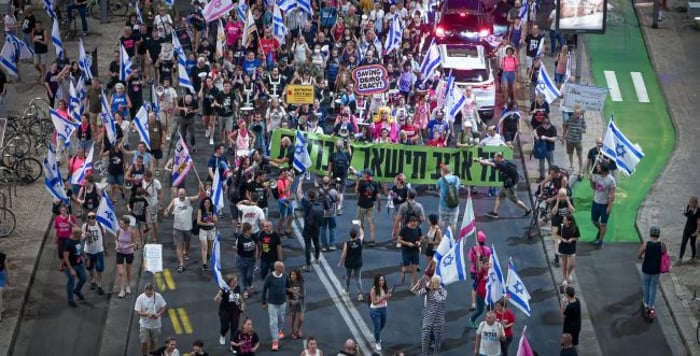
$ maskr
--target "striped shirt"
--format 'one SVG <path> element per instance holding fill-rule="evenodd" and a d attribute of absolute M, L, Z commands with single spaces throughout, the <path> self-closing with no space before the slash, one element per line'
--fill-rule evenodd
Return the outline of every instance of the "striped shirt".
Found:
<path fill-rule="evenodd" d="M 573 143 L 581 142 L 582 136 L 586 129 L 586 124 L 585 119 L 582 115 L 578 120 L 575 115 L 574 117 L 567 121 L 565 129 L 566 134 L 564 139 L 568 142 Z"/>

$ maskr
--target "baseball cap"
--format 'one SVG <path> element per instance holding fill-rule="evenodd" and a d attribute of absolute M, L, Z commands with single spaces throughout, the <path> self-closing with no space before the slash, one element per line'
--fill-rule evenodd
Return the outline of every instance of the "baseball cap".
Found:
<path fill-rule="evenodd" d="M 369 168 L 368 168 L 363 171 L 363 174 L 371 176 L 373 176 L 373 170 Z"/>
<path fill-rule="evenodd" d="M 485 243 L 487 238 L 487 235 L 482 231 L 478 231 L 477 234 L 477 241 L 480 243 Z"/>
<path fill-rule="evenodd" d="M 653 226 L 651 226 L 649 233 L 650 236 L 655 237 L 659 237 L 660 235 L 660 227 L 655 225 Z"/>

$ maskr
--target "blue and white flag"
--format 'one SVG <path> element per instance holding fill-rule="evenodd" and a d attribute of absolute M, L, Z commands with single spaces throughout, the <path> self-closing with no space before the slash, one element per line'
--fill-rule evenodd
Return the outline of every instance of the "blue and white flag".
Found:
<path fill-rule="evenodd" d="M 396 13 L 393 18 L 386 38 L 384 46 L 385 52 L 387 54 L 394 50 L 398 52 L 401 46 L 402 38 L 403 31 L 400 17 L 398 13 Z"/>
<path fill-rule="evenodd" d="M 297 0 L 297 5 L 299 10 L 306 12 L 309 16 L 313 16 L 313 9 L 311 5 L 311 0 Z"/>
<path fill-rule="evenodd" d="M 102 89 L 100 97 L 101 109 L 101 115 L 100 113 L 107 137 L 107 138 L 111 145 L 115 145 L 117 140 L 117 134 L 115 120 L 111 112 L 111 108 L 107 101 L 106 96 Z"/>
<path fill-rule="evenodd" d="M 6 41 L 14 45 L 15 49 L 15 53 L 16 59 L 32 59 L 34 55 L 34 50 L 21 39 L 14 35 L 7 33 L 6 36 Z"/>
<path fill-rule="evenodd" d="M 94 143 L 90 148 L 89 152 L 87 152 L 85 160 L 81 166 L 75 171 L 71 177 L 71 184 L 76 185 L 83 185 L 85 180 L 86 175 L 93 170 L 94 148 Z"/>
<path fill-rule="evenodd" d="M 556 85 L 550 78 L 543 63 L 541 64 L 537 80 L 536 88 L 536 92 L 545 96 L 546 101 L 550 104 L 561 96 L 560 92 Z"/>
<path fill-rule="evenodd" d="M 456 243 L 440 260 L 437 264 L 435 274 L 441 277 L 441 283 L 445 286 L 458 281 L 463 281 L 467 280 L 467 265 L 464 253 L 464 238 Z"/>
<path fill-rule="evenodd" d="M 175 0 L 164 0 L 164 1 L 168 7 L 172 8 L 174 6 Z"/>
<path fill-rule="evenodd" d="M 137 0 L 134 4 L 136 16 L 137 16 L 138 24 L 143 24 L 144 22 L 143 23 L 142 13 L 138 3 L 138 1 Z"/>
<path fill-rule="evenodd" d="M 86 99 L 87 91 L 85 86 L 85 82 L 84 77 L 79 77 L 81 78 L 78 78 L 76 87 L 77 95 L 79 99 L 83 105 L 81 107 L 81 115 L 83 114 L 85 110 L 85 106 L 84 104 Z"/>
<path fill-rule="evenodd" d="M 420 71 L 421 71 L 423 80 L 427 80 L 431 78 L 437 68 L 442 62 L 442 58 L 437 44 L 433 40 L 422 62 Z"/>
<path fill-rule="evenodd" d="M 8 75 L 18 78 L 19 76 L 19 72 L 16 59 L 17 57 L 17 52 L 15 46 L 6 41 L 0 52 L 0 66 L 5 69 Z"/>
<path fill-rule="evenodd" d="M 177 35 L 176 31 L 173 29 L 171 32 L 171 41 L 173 46 L 173 50 L 177 58 L 179 64 L 180 60 L 184 63 L 186 62 L 186 55 Z"/>
<path fill-rule="evenodd" d="M 157 97 L 155 88 L 155 84 L 151 83 L 151 109 L 155 114 L 158 119 L 160 119 L 160 109 L 159 100 Z"/>
<path fill-rule="evenodd" d="M 119 67 L 119 80 L 126 83 L 127 78 L 132 72 L 132 60 L 129 56 L 123 45 L 120 42 L 119 47 L 120 55 L 119 62 L 120 66 Z"/>
<path fill-rule="evenodd" d="M 273 13 L 273 36 L 278 40 L 280 44 L 285 44 L 286 38 L 287 32 L 288 34 L 288 29 L 284 21 L 281 11 L 280 6 L 275 3 Z"/>
<path fill-rule="evenodd" d="M 141 107 L 133 119 L 133 123 L 136 128 L 141 140 L 145 143 L 147 149 L 151 151 L 151 143 L 149 131 L 148 112 L 144 104 Z"/>
<path fill-rule="evenodd" d="M 56 57 L 63 60 L 65 51 L 64 53 L 63 45 L 60 34 L 59 21 L 57 18 L 54 18 L 51 36 L 51 41 L 55 47 L 56 53 Z"/>
<path fill-rule="evenodd" d="M 439 263 L 441 259 L 444 255 L 448 254 L 451 249 L 457 244 L 455 240 L 452 232 L 450 226 L 446 226 L 443 232 L 443 237 L 438 246 L 433 257 L 433 261 Z"/>
<path fill-rule="evenodd" d="M 47 190 L 55 199 L 60 200 L 65 204 L 69 204 L 70 200 L 66 193 L 64 183 L 59 170 L 56 160 L 56 156 L 53 147 L 49 144 L 47 154 L 43 162 L 44 172 L 45 176 L 44 183 Z"/>
<path fill-rule="evenodd" d="M 536 54 L 536 57 L 540 57 L 541 58 L 544 54 L 545 43 L 545 39 L 543 35 L 539 42 Z"/>
<path fill-rule="evenodd" d="M 298 8 L 298 5 L 296 0 L 278 0 L 277 3 L 282 11 L 286 12 L 284 13 L 286 14 Z"/>
<path fill-rule="evenodd" d="M 236 13 L 240 21 L 244 22 L 246 18 L 246 15 L 248 11 L 248 6 L 244 0 L 239 0 L 237 5 L 236 8 Z"/>
<path fill-rule="evenodd" d="M 242 43 L 245 48 L 250 47 L 253 36 L 257 33 L 257 29 L 253 15 L 250 9 L 247 14 L 246 19 L 244 23 L 244 27 L 242 37 Z"/>
<path fill-rule="evenodd" d="M 78 92 L 72 81 L 70 81 L 69 85 L 69 89 L 68 112 L 73 121 L 79 122 L 81 121 L 82 107 L 82 102 L 79 97 Z"/>
<path fill-rule="evenodd" d="M 195 92 L 193 84 L 187 71 L 186 62 L 186 58 L 184 50 L 174 30 L 171 37 L 174 51 L 177 56 L 178 78 L 178 86 L 188 89 L 191 94 Z"/>
<path fill-rule="evenodd" d="M 486 287 L 486 296 L 485 301 L 487 305 L 493 305 L 500 300 L 505 297 L 506 294 L 504 278 L 495 247 L 492 243 L 492 253 L 490 257 L 490 267 L 488 273 Z"/>
<path fill-rule="evenodd" d="M 58 138 L 64 141 L 64 146 L 67 147 L 70 145 L 70 140 L 73 133 L 77 128 L 80 124 L 77 122 L 73 122 L 66 119 L 61 116 L 55 109 L 49 108 L 51 120 L 57 133 Z"/>
<path fill-rule="evenodd" d="M 620 168 L 625 174 L 629 176 L 633 174 L 637 165 L 644 156 L 641 148 L 638 144 L 634 144 L 619 130 L 615 124 L 612 115 L 603 140 L 603 145 L 601 151 L 602 154 L 616 162 L 618 168 Z"/>
<path fill-rule="evenodd" d="M 527 289 L 518 274 L 511 257 L 508 266 L 508 274 L 506 284 L 506 289 L 508 301 L 523 312 L 523 313 L 529 317 L 531 316 L 531 311 L 529 303 L 531 297 Z"/>
<path fill-rule="evenodd" d="M 519 16 L 520 20 L 523 25 L 526 21 L 527 23 L 529 8 L 529 0 L 524 0 L 520 9 Z"/>
<path fill-rule="evenodd" d="M 220 258 L 221 260 L 220 243 L 220 236 L 217 230 L 216 236 L 213 242 L 211 256 L 211 268 L 214 280 L 218 288 L 227 291 L 229 288 L 223 277 L 221 270 L 221 265 Z"/>
<path fill-rule="evenodd" d="M 295 149 L 293 163 L 293 167 L 298 171 L 304 173 L 311 166 L 312 162 L 308 151 L 306 145 L 306 141 L 302 134 L 302 130 L 297 130 L 296 134 Z"/>
<path fill-rule="evenodd" d="M 118 229 L 118 218 L 114 208 L 114 205 L 106 191 L 107 190 L 103 190 L 99 205 L 96 214 L 96 218 L 97 222 L 101 224 L 104 229 L 115 235 Z"/>
<path fill-rule="evenodd" d="M 214 176 L 212 182 L 212 190 L 211 197 L 213 205 L 213 209 L 215 214 L 220 215 L 223 211 L 224 205 L 223 182 L 221 178 L 222 176 L 218 164 L 215 169 Z"/>
<path fill-rule="evenodd" d="M 451 74 L 448 79 L 447 94 L 446 102 L 445 103 L 448 122 L 453 123 L 458 112 L 459 114 L 464 104 L 468 101 L 462 89 L 455 85 L 454 78 Z"/>
<path fill-rule="evenodd" d="M 85 50 L 82 38 L 79 38 L 79 57 L 78 61 L 79 67 L 84 74 L 85 79 L 90 80 L 94 78 L 90 68 L 92 63 L 91 58 L 87 54 L 86 50 Z"/>
<path fill-rule="evenodd" d="M 44 0 L 42 1 L 45 8 L 45 10 L 50 19 L 57 19 L 57 14 L 55 13 L 53 0 Z"/>

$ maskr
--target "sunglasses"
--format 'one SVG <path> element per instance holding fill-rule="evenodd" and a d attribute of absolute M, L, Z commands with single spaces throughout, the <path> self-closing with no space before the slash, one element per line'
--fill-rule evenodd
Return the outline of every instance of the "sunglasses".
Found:
<path fill-rule="evenodd" d="M 91 220 L 97 219 L 96 218 L 96 216 L 88 216 L 87 218 Z"/>

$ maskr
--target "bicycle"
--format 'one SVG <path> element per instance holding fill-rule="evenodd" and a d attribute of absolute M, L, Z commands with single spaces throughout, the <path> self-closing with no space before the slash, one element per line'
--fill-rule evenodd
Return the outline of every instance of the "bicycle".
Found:
<path fill-rule="evenodd" d="M 108 2 L 108 17 L 118 16 L 119 17 L 126 17 L 130 5 L 130 1 L 120 0 L 104 0 Z M 102 11 L 100 3 L 100 0 L 89 0 L 87 6 L 87 13 L 95 19 L 102 20 Z"/>
<path fill-rule="evenodd" d="M 532 210 L 533 210 L 529 227 L 528 234 L 528 239 L 531 239 L 536 236 L 538 237 L 542 235 L 540 229 L 541 224 L 547 224 L 550 219 L 550 215 L 548 209 L 548 205 L 547 198 L 542 196 L 536 196 L 535 205 Z"/>
<path fill-rule="evenodd" d="M 615 25 L 619 25 L 624 23 L 624 18 L 617 12 L 615 8 L 612 4 L 607 4 L 606 24 Z"/>
<path fill-rule="evenodd" d="M 7 197 L 4 192 L 0 192 L 0 196 L 2 197 L 2 204 L 0 207 L 0 238 L 4 238 L 10 236 L 14 231 L 16 227 L 16 218 L 14 214 L 11 210 L 7 208 L 6 204 L 7 200 Z"/>

